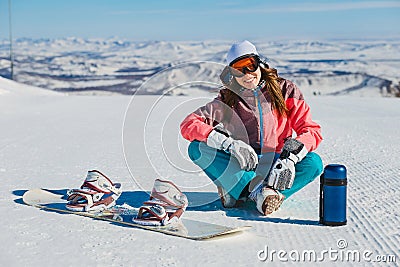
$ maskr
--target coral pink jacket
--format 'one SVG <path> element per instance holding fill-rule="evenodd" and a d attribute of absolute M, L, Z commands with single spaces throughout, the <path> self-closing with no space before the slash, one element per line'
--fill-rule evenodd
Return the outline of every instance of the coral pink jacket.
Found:
<path fill-rule="evenodd" d="M 184 119 L 180 126 L 182 136 L 186 139 L 190 141 L 196 140 L 205 142 L 209 134 L 217 124 L 222 123 L 224 128 L 228 131 L 231 137 L 235 139 L 239 139 L 251 145 L 257 153 L 274 152 L 280 153 L 285 140 L 296 134 L 296 139 L 305 144 L 308 151 L 312 151 L 316 149 L 322 140 L 321 131 L 321 127 L 311 119 L 310 108 L 305 101 L 302 94 L 295 84 L 288 80 L 282 80 L 280 83 L 281 88 L 288 110 L 287 116 L 279 116 L 277 112 L 271 107 L 271 99 L 265 88 L 257 90 L 244 90 L 239 93 L 240 99 L 235 107 L 229 107 L 225 105 L 223 101 L 228 89 L 222 89 L 214 100 L 199 108 Z"/>

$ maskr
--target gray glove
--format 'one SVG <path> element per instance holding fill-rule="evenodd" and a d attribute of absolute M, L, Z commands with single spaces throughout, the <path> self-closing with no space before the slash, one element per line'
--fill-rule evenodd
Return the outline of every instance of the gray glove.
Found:
<path fill-rule="evenodd" d="M 300 161 L 305 157 L 308 152 L 303 143 L 295 139 L 288 139 L 285 143 L 280 156 L 274 164 L 271 170 L 269 175 L 266 180 L 268 185 L 274 188 L 274 189 L 283 190 L 291 188 L 293 184 L 295 176 L 295 164 Z"/>
<path fill-rule="evenodd" d="M 248 171 L 256 168 L 258 161 L 258 157 L 256 153 L 252 147 L 244 142 L 240 140 L 236 140 L 232 138 L 226 133 L 218 129 L 213 129 L 210 133 L 207 139 L 207 145 L 211 147 L 229 152 L 237 159 L 240 165 L 241 169 Z"/>

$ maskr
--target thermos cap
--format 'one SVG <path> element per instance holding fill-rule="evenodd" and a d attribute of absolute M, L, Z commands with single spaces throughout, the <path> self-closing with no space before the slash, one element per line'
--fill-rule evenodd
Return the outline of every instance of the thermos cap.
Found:
<path fill-rule="evenodd" d="M 347 173 L 346 168 L 344 165 L 336 164 L 329 164 L 324 168 L 324 172 L 323 175 L 325 179 L 346 179 L 347 177 Z"/>

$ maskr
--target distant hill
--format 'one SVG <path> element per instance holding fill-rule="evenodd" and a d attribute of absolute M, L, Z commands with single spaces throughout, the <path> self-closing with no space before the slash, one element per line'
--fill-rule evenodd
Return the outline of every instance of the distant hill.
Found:
<path fill-rule="evenodd" d="M 214 90 L 220 85 L 219 74 L 223 67 L 225 54 L 231 43 L 227 41 L 179 42 L 153 41 L 129 41 L 116 38 L 104 39 L 65 38 L 59 39 L 35 39 L 24 38 L 15 40 L 14 47 L 15 54 L 14 75 L 16 81 L 52 90 L 88 94 L 98 93 L 141 94 L 168 94 L 191 95 L 194 88 L 196 92 Z M 338 40 L 334 41 L 293 41 L 271 42 L 254 41 L 259 51 L 268 61 L 271 67 L 277 68 L 281 76 L 293 80 L 306 95 L 346 95 L 369 96 L 394 96 L 399 94 L 400 68 L 400 41 L 367 41 Z M 0 76 L 9 77 L 9 54 L 8 42 L 4 41 L 0 43 Z"/>

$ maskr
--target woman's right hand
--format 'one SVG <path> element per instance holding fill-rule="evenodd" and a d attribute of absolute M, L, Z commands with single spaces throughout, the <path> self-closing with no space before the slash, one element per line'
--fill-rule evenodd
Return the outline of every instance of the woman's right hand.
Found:
<path fill-rule="evenodd" d="M 241 169 L 243 169 L 247 171 L 253 170 L 257 167 L 258 161 L 258 157 L 256 153 L 253 148 L 249 145 L 240 140 L 235 140 L 231 138 L 233 141 L 229 148 L 228 146 L 228 151 L 237 159 L 241 167 Z"/>
<path fill-rule="evenodd" d="M 258 163 L 258 157 L 256 153 L 252 147 L 244 142 L 240 140 L 236 140 L 232 138 L 227 134 L 218 130 L 212 130 L 209 135 L 207 139 L 207 145 L 214 148 L 226 151 L 232 154 L 238 161 L 240 166 L 242 170 L 248 171 L 252 170 L 256 168 Z"/>

